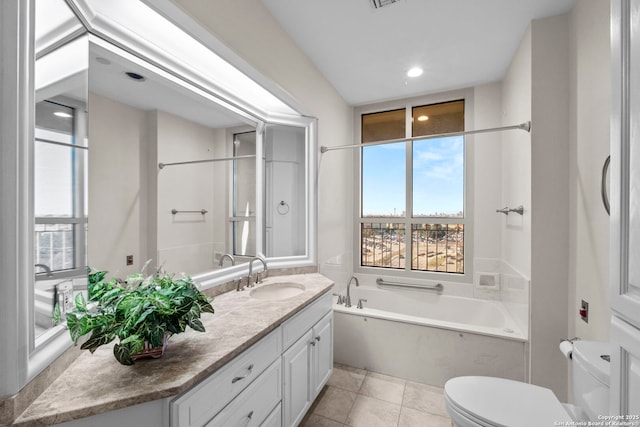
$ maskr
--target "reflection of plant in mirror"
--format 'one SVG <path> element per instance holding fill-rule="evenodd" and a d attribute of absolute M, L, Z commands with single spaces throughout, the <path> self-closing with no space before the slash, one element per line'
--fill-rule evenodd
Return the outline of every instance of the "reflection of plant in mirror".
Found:
<path fill-rule="evenodd" d="M 213 309 L 208 298 L 198 290 L 190 277 L 175 279 L 172 275 L 159 271 L 153 276 L 144 277 L 141 273 L 130 275 L 123 283 L 115 278 L 105 280 L 107 272 L 97 271 L 88 274 L 88 300 L 98 303 L 95 308 L 89 309 L 83 294 L 78 294 L 75 299 L 76 310 L 67 313 L 67 325 L 72 339 L 77 342 L 80 337 L 91 332 L 91 336 L 82 344 L 81 349 L 86 349 L 93 353 L 99 346 L 110 343 L 117 337 L 119 341 L 114 347 L 114 355 L 121 364 L 132 365 L 134 356 L 144 350 L 146 343 L 152 347 L 162 347 L 167 337 L 173 334 L 184 332 L 187 326 L 204 333 L 205 329 L 200 319 L 201 314 L 205 312 L 214 313 Z"/>

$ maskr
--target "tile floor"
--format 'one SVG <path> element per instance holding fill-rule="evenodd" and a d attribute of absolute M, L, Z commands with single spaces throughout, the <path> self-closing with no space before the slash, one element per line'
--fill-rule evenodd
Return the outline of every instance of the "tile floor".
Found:
<path fill-rule="evenodd" d="M 446 411 L 442 388 L 430 386 L 373 372 L 336 364 L 331 378 L 303 421 L 300 427 L 449 427 L 453 425 Z"/>

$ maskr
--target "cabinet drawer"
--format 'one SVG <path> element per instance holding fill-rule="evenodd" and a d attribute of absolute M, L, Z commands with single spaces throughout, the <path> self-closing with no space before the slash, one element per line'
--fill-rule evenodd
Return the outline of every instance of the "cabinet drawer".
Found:
<path fill-rule="evenodd" d="M 279 358 L 253 383 L 241 393 L 211 421 L 205 427 L 256 427 L 261 425 L 281 400 L 281 362 Z"/>
<path fill-rule="evenodd" d="M 244 389 L 281 355 L 282 351 L 281 330 L 278 328 L 241 354 L 212 375 L 171 402 L 171 413 L 172 425 L 181 427 L 186 426 L 192 427 L 201 426 L 211 419 L 237 395 Z"/>
<path fill-rule="evenodd" d="M 328 312 L 332 310 L 332 298 L 331 293 L 327 292 L 316 301 L 288 320 L 282 325 L 283 343 L 283 348 L 286 349 L 292 345 Z"/>
<path fill-rule="evenodd" d="M 268 416 L 259 427 L 282 427 L 282 413 L 281 411 L 282 405 L 280 402 L 273 411 Z"/>

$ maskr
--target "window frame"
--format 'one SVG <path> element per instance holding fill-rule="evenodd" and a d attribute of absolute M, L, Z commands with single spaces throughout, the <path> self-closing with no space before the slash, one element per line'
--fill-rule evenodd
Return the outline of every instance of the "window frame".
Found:
<path fill-rule="evenodd" d="M 87 237 L 88 214 L 85 210 L 86 208 L 87 160 L 81 153 L 88 150 L 88 139 L 86 122 L 87 118 L 86 105 L 70 99 L 65 101 L 64 106 L 74 110 L 72 143 L 67 143 L 38 136 L 37 125 L 34 134 L 34 144 L 48 144 L 61 146 L 71 150 L 78 150 L 70 167 L 74 168 L 72 187 L 73 212 L 71 217 L 46 216 L 42 217 L 34 215 L 34 225 L 72 225 L 73 235 L 73 249 L 74 267 L 69 269 L 52 270 L 47 272 L 36 269 L 35 274 L 35 281 L 59 280 L 86 276 L 87 268 Z M 34 246 L 34 254 L 39 249 Z"/>
<path fill-rule="evenodd" d="M 405 216 L 391 220 L 387 217 L 363 217 L 361 212 L 362 202 L 362 148 L 355 149 L 353 158 L 354 164 L 353 248 L 353 273 L 383 276 L 391 276 L 425 280 L 465 283 L 473 283 L 473 231 L 474 215 L 473 208 L 474 192 L 473 135 L 465 135 L 464 140 L 464 217 L 443 217 L 413 216 L 413 168 L 407 167 L 405 173 L 406 190 L 405 203 L 407 207 Z M 458 273 L 412 270 L 410 257 L 406 257 L 404 268 L 361 266 L 361 229 L 363 223 L 379 223 L 381 222 L 404 224 L 405 230 L 405 241 L 410 243 L 411 239 L 412 224 L 464 224 L 464 273 Z M 438 94 L 422 96 L 361 106 L 354 109 L 354 128 L 355 144 L 361 145 L 362 135 L 362 115 L 404 108 L 406 121 L 405 128 L 405 147 L 408 165 L 413 155 L 411 137 L 419 141 L 419 138 L 412 137 L 412 108 L 422 106 L 460 100 L 464 100 L 464 130 L 473 129 L 473 89 L 465 89 Z"/>

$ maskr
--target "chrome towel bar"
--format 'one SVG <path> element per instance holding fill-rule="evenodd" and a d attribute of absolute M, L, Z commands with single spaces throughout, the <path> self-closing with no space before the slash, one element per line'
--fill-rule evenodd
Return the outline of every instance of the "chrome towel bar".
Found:
<path fill-rule="evenodd" d="M 208 213 L 208 211 L 204 209 L 198 210 L 182 210 L 172 209 L 171 213 L 174 215 L 181 213 L 198 213 L 204 215 L 207 213 Z"/>
<path fill-rule="evenodd" d="M 507 215 L 511 212 L 516 213 L 520 215 L 524 215 L 524 207 L 525 206 L 521 205 L 515 208 L 513 208 L 505 207 L 501 209 L 497 209 L 496 212 L 498 213 L 502 213 L 506 215 Z"/>
<path fill-rule="evenodd" d="M 439 292 L 443 292 L 444 286 L 440 283 L 433 285 L 429 284 L 423 285 L 404 283 L 395 282 L 391 281 L 386 281 L 381 278 L 377 278 L 376 281 L 377 285 L 382 287 L 386 286 L 393 287 L 399 287 L 416 289 L 431 290 Z"/>

